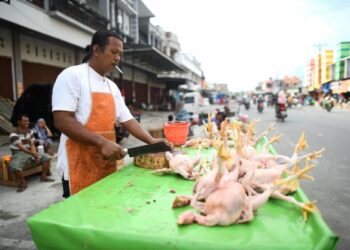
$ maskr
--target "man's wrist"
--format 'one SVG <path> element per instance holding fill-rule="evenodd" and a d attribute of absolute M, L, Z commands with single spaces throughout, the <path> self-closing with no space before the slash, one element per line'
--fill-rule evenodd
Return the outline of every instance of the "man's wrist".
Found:
<path fill-rule="evenodd" d="M 147 140 L 147 144 L 153 144 L 155 140 L 156 139 L 150 136 Z"/>
<path fill-rule="evenodd" d="M 98 147 L 96 148 L 101 148 L 103 144 L 105 141 L 105 140 L 102 136 L 98 136 L 97 134 L 94 144 L 94 146 Z"/>

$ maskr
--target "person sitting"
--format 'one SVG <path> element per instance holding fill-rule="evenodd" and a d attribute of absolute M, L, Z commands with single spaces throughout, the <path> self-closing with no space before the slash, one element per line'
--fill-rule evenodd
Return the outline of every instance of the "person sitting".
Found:
<path fill-rule="evenodd" d="M 27 188 L 27 184 L 25 179 L 23 175 L 23 171 L 26 167 L 36 165 L 43 164 L 43 169 L 41 175 L 40 182 L 51 182 L 55 180 L 47 177 L 47 173 L 49 172 L 50 168 L 50 158 L 45 155 L 39 155 L 34 144 L 35 139 L 33 131 L 29 129 L 29 117 L 23 114 L 18 117 L 17 124 L 18 125 L 14 132 L 10 134 L 10 145 L 12 156 L 12 158 L 9 164 L 9 169 L 15 173 L 17 184 L 18 185 L 17 192 L 22 192 Z"/>
<path fill-rule="evenodd" d="M 52 142 L 53 144 L 51 137 L 52 137 L 52 133 L 46 124 L 45 120 L 42 118 L 41 118 L 37 120 L 36 124 L 33 129 L 34 135 L 36 140 L 39 144 L 40 145 L 44 146 L 44 150 L 46 154 L 47 153 L 52 156 L 53 155 L 52 148 Z"/>

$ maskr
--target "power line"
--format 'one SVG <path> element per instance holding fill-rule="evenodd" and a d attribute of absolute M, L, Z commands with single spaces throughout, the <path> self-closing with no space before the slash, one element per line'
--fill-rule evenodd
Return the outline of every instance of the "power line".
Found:
<path fill-rule="evenodd" d="M 322 53 L 321 52 L 327 45 L 327 43 L 318 43 L 316 44 L 315 44 L 312 46 L 318 50 L 318 53 Z"/>

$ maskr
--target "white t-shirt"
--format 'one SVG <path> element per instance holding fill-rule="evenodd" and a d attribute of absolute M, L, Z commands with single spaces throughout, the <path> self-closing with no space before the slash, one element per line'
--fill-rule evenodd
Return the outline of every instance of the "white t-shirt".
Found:
<path fill-rule="evenodd" d="M 116 122 L 125 122 L 133 118 L 129 110 L 126 106 L 123 98 L 118 88 L 115 83 L 99 74 L 86 64 L 82 64 L 70 67 L 61 72 L 57 78 L 53 88 L 52 101 L 52 111 L 64 111 L 75 112 L 76 119 L 84 125 L 86 123 L 91 111 L 91 99 L 89 83 L 89 77 L 90 79 L 91 92 L 109 93 L 112 92 L 116 107 Z M 58 153 L 57 169 L 60 175 L 64 177 L 65 180 L 69 180 L 69 173 L 68 162 L 66 152 L 66 142 L 68 137 L 62 133 L 59 146 Z"/>

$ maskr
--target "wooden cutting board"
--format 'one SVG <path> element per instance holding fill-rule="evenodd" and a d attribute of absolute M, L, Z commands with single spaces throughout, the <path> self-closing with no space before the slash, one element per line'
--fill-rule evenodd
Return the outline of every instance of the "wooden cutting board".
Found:
<path fill-rule="evenodd" d="M 140 167 L 148 169 L 157 170 L 155 169 L 169 168 L 169 164 L 165 156 L 165 153 L 155 153 L 153 154 L 149 154 L 141 155 L 134 157 L 134 165 Z"/>

